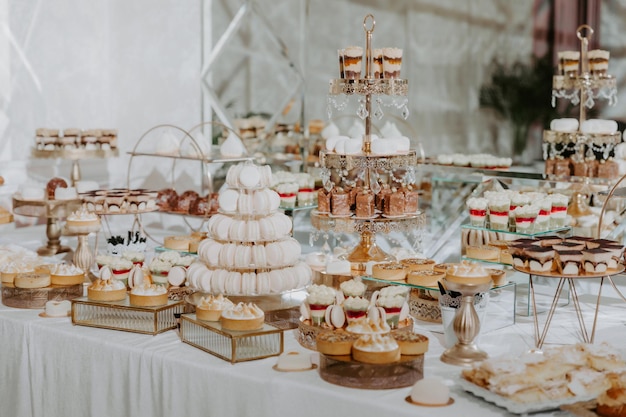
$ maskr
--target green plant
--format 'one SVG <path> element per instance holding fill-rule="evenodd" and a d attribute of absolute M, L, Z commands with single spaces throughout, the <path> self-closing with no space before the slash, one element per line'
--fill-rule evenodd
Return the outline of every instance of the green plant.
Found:
<path fill-rule="evenodd" d="M 544 128 L 548 128 L 551 120 L 557 116 L 558 112 L 551 105 L 552 77 L 555 72 L 549 57 L 545 56 L 528 64 L 517 62 L 510 66 L 506 66 L 498 62 L 494 62 L 490 83 L 481 86 L 479 102 L 481 107 L 492 109 L 503 118 L 509 121 L 513 128 L 513 152 L 517 155 L 521 154 L 525 148 L 529 127 L 538 121 Z"/>

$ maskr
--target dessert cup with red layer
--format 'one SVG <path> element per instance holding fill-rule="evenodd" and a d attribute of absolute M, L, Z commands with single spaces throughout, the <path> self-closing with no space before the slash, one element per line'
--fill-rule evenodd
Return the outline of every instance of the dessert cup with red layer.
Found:
<path fill-rule="evenodd" d="M 549 197 L 552 201 L 550 219 L 550 223 L 552 228 L 563 227 L 566 221 L 568 204 L 568 200 L 567 196 L 559 194 L 554 194 Z"/>
<path fill-rule="evenodd" d="M 510 200 L 506 198 L 494 198 L 489 200 L 488 206 L 489 210 L 489 216 L 490 228 L 496 230 L 509 231 L 509 214 Z"/>
<path fill-rule="evenodd" d="M 406 302 L 408 294 L 408 287 L 393 286 L 382 288 L 376 298 L 376 305 L 383 308 L 385 310 L 387 323 L 390 327 L 392 329 L 398 328 L 400 316 L 403 307 Z"/>
<path fill-rule="evenodd" d="M 323 285 L 314 285 L 309 286 L 308 290 L 309 294 L 307 298 L 307 302 L 309 307 L 311 320 L 315 326 L 324 323 L 326 310 L 329 306 L 334 304 L 336 299 L 336 294 L 334 289 Z"/>
<path fill-rule="evenodd" d="M 539 210 L 536 206 L 525 206 L 517 207 L 514 212 L 515 224 L 516 232 L 521 233 L 532 233 L 534 230 L 534 224 L 536 220 Z"/>
<path fill-rule="evenodd" d="M 343 306 L 348 322 L 351 322 L 358 319 L 366 316 L 369 306 L 369 300 L 359 297 L 354 297 L 350 296 L 344 301 Z"/>
<path fill-rule="evenodd" d="M 484 198 L 469 198 L 467 201 L 467 205 L 469 209 L 470 221 L 470 225 L 478 227 L 485 227 L 487 215 L 488 201 Z"/>
<path fill-rule="evenodd" d="M 537 201 L 538 213 L 537 217 L 535 221 L 535 231 L 544 231 L 549 230 L 550 226 L 550 220 L 552 205 L 552 200 L 548 198 L 545 198 Z"/>

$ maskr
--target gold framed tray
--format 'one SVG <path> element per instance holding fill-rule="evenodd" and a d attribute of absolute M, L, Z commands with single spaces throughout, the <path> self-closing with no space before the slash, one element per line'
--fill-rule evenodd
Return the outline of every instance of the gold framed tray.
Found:
<path fill-rule="evenodd" d="M 255 360 L 280 355 L 284 348 L 284 336 L 282 330 L 274 326 L 264 323 L 261 329 L 253 331 L 234 331 L 222 329 L 220 322 L 208 322 L 198 320 L 195 314 L 182 314 L 181 319 L 181 329 L 180 333 L 182 341 L 226 361 L 233 363 Z"/>
<path fill-rule="evenodd" d="M 319 374 L 322 379 L 333 384 L 352 388 L 371 389 L 391 389 L 411 386 L 417 381 L 423 378 L 424 355 L 402 356 L 399 361 L 386 364 L 371 364 L 354 361 L 351 356 L 333 356 L 320 354 Z"/>
<path fill-rule="evenodd" d="M 19 288 L 7 283 L 3 283 L 1 288 L 2 296 L 2 303 L 8 307 L 32 309 L 40 309 L 44 308 L 47 301 L 54 300 L 60 301 L 65 300 L 71 300 L 83 296 L 83 284 L 79 284 L 67 286 L 58 286 L 54 285 L 48 287 L 31 289 Z"/>
<path fill-rule="evenodd" d="M 247 303 L 252 302 L 265 312 L 265 323 L 284 330 L 297 328 L 300 316 L 299 307 L 306 298 L 308 293 L 303 289 L 296 289 L 277 294 L 255 295 L 228 295 L 227 297 L 235 304 L 242 302 Z M 210 293 L 199 292 L 195 292 L 184 297 L 185 302 L 189 305 L 189 312 L 195 312 L 195 307 L 200 301 L 201 297 L 206 297 Z"/>
<path fill-rule="evenodd" d="M 71 318 L 73 324 L 77 325 L 155 335 L 178 327 L 178 316 L 183 313 L 184 305 L 183 301 L 168 300 L 166 305 L 151 307 L 140 307 L 131 305 L 128 299 L 114 302 L 101 302 L 89 300 L 86 296 L 72 300 Z"/>
<path fill-rule="evenodd" d="M 318 334 L 324 332 L 333 331 L 335 330 L 325 326 L 318 326 L 312 325 L 310 320 L 304 320 L 300 318 L 298 324 L 298 328 L 296 332 L 296 339 L 302 346 L 308 349 L 317 351 L 316 339 Z M 398 328 L 390 330 L 392 334 L 398 332 L 410 332 L 413 328 L 413 320 L 410 316 L 406 319 L 398 323 Z"/>

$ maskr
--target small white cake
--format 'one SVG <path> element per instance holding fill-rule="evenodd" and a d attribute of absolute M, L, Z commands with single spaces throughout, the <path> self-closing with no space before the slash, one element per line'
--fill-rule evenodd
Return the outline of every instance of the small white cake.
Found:
<path fill-rule="evenodd" d="M 69 200 L 78 198 L 78 196 L 77 191 L 75 187 L 69 187 L 65 188 L 61 187 L 57 187 L 54 191 L 55 200 Z"/>
<path fill-rule="evenodd" d="M 45 196 L 45 189 L 41 187 L 33 186 L 23 186 L 20 191 L 22 199 L 32 201 L 44 200 Z"/>
<path fill-rule="evenodd" d="M 431 406 L 440 406 L 447 405 L 450 400 L 450 393 L 449 388 L 445 385 L 441 379 L 434 377 L 427 377 L 416 382 L 411 389 L 410 398 L 413 403 Z"/>
<path fill-rule="evenodd" d="M 310 354 L 294 351 L 287 352 L 283 352 L 278 358 L 275 368 L 282 371 L 299 371 L 312 369 L 312 366 Z"/>
<path fill-rule="evenodd" d="M 48 317 L 66 317 L 70 314 L 71 308 L 71 302 L 67 300 L 60 301 L 52 300 L 45 303 L 45 315 Z"/>

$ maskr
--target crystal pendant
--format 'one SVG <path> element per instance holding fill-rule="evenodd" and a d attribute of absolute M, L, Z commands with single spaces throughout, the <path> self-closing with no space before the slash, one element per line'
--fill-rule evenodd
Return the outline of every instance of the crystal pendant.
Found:
<path fill-rule="evenodd" d="M 415 182 L 415 171 L 413 166 L 410 166 L 407 170 L 405 175 L 404 180 L 406 184 L 414 184 Z"/>
<path fill-rule="evenodd" d="M 378 175 L 375 170 L 370 170 L 369 177 L 369 186 L 373 193 L 377 195 L 381 190 L 381 188 L 380 184 L 378 180 Z"/>
<path fill-rule="evenodd" d="M 359 100 L 359 107 L 357 111 L 357 115 L 363 120 L 368 117 L 369 113 L 366 108 L 364 101 L 365 100 Z"/>
<path fill-rule="evenodd" d="M 409 110 L 407 104 L 405 103 L 403 107 L 402 114 L 403 119 L 406 120 L 408 118 L 409 114 Z"/>
<path fill-rule="evenodd" d="M 332 103 L 332 99 L 329 97 L 327 101 L 327 113 L 328 119 L 332 119 L 333 112 L 331 104 Z"/>
<path fill-rule="evenodd" d="M 381 107 L 381 104 L 382 102 L 380 98 L 377 98 L 376 101 L 377 107 L 374 113 L 374 116 L 379 120 L 381 120 L 384 115 L 384 113 Z"/>

